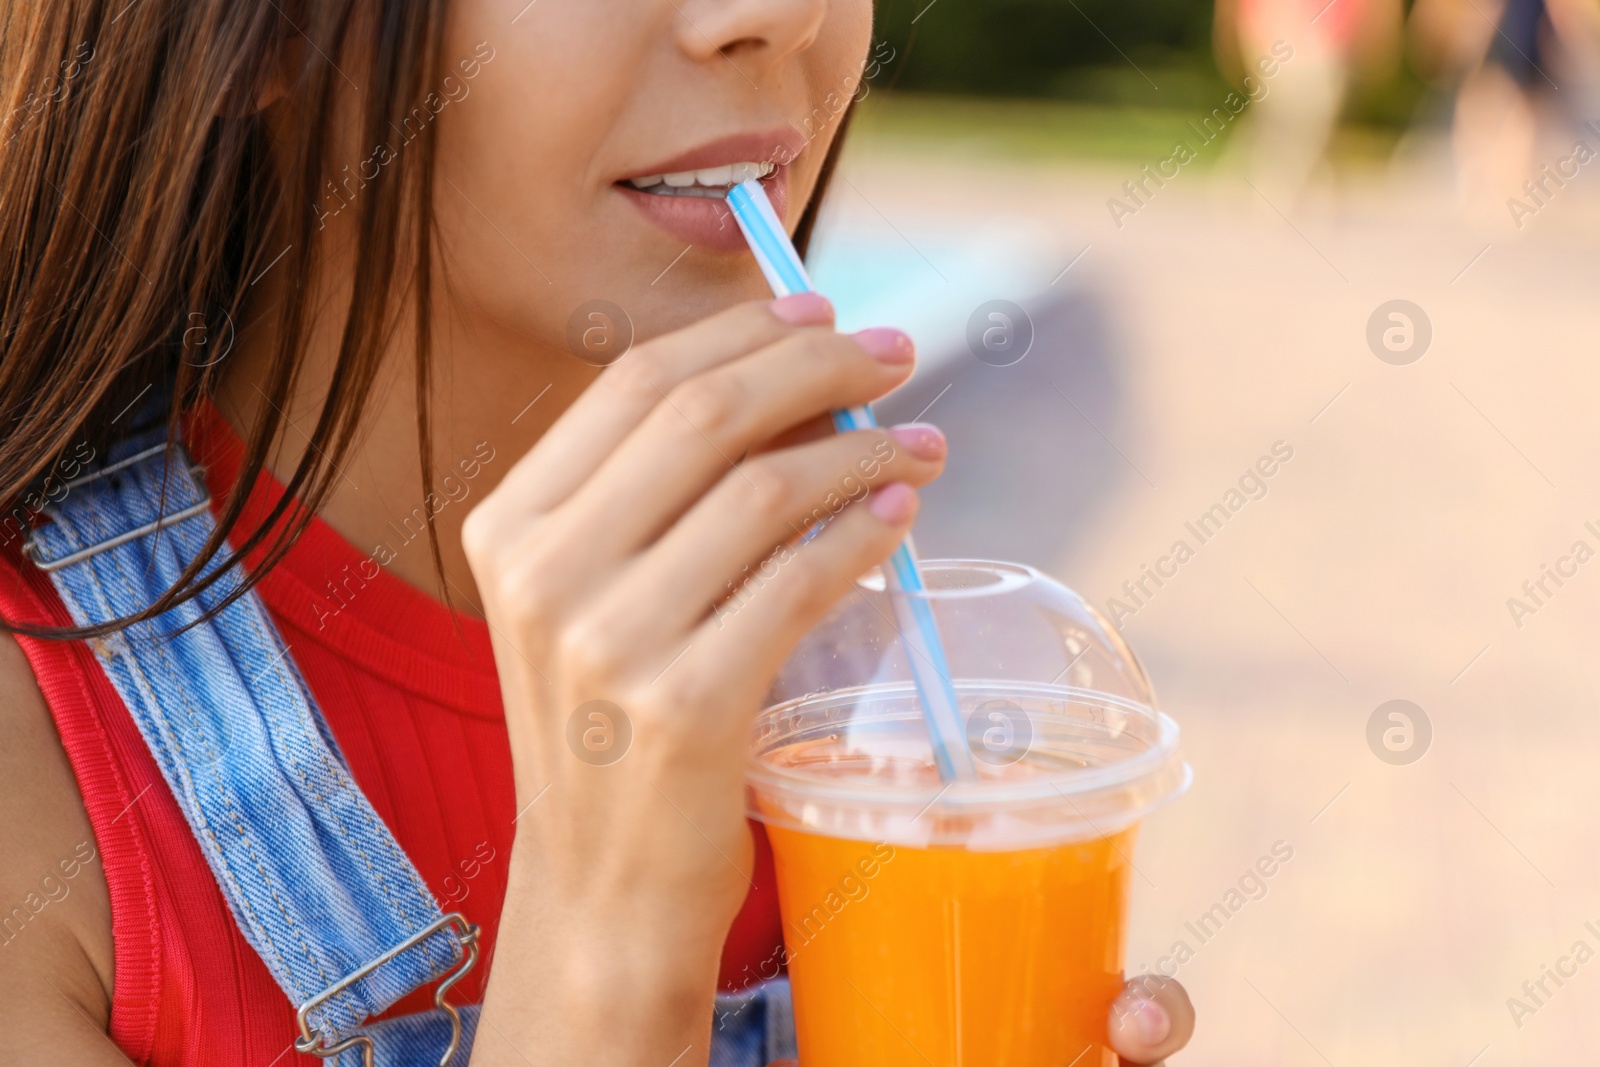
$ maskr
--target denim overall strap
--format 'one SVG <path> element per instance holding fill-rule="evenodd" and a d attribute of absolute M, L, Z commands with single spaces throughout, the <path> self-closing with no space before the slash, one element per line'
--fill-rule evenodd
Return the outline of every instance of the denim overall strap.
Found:
<path fill-rule="evenodd" d="M 457 1012 L 443 1003 L 443 993 L 477 958 L 477 931 L 459 915 L 446 915 L 356 784 L 276 629 L 253 591 L 202 622 L 238 583 L 237 570 L 195 598 L 159 616 L 90 641 L 107 675 L 122 697 L 200 845 L 239 927 L 299 1012 L 300 1052 L 410 1065 L 467 1060 Z M 33 531 L 25 552 L 50 578 L 77 625 L 100 624 L 139 611 L 172 585 L 214 529 L 206 492 L 180 447 L 168 447 L 165 433 L 153 432 L 126 439 L 110 450 L 104 466 L 58 488 L 46 524 Z M 407 994 L 447 975 L 435 997 L 442 1010 L 374 1027 L 404 1036 L 378 1051 L 362 1025 Z"/>
<path fill-rule="evenodd" d="M 156 618 L 90 641 L 105 672 L 124 701 L 190 825 L 242 932 L 299 1011 L 301 1051 L 328 1057 L 338 1067 L 465 1067 L 479 1019 L 478 1005 L 450 1008 L 443 994 L 477 960 L 477 929 L 457 914 L 445 915 L 398 844 L 358 788 L 279 634 L 253 590 L 208 620 L 202 618 L 237 585 L 232 573 L 198 597 Z M 110 450 L 105 465 L 56 489 L 46 525 L 34 530 L 24 551 L 51 579 L 76 624 L 102 624 L 140 610 L 168 589 L 214 529 L 205 489 L 180 448 L 167 449 L 164 432 L 125 439 Z M 709 1067 L 759 1067 L 796 1054 L 787 982 L 780 978 L 717 997 Z M 363 1024 L 408 993 L 438 979 L 434 1010 Z"/>

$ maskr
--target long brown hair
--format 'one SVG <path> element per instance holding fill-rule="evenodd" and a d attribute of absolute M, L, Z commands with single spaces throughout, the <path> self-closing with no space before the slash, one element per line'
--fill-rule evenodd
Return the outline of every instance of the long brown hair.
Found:
<path fill-rule="evenodd" d="M 339 62 L 362 62 L 361 144 L 389 142 L 435 83 L 448 0 L 0 0 L 0 357 L 0 503 L 0 542 L 11 543 L 35 514 L 41 487 L 61 480 L 62 456 L 103 453 L 149 396 L 165 396 L 169 440 L 176 440 L 185 409 L 215 386 L 216 363 L 185 340 L 223 335 L 241 321 L 250 287 L 269 269 L 293 279 L 272 309 L 278 342 L 260 390 L 267 403 L 245 442 L 240 471 L 205 548 L 161 599 L 115 625 L 84 630 L 5 627 L 38 636 L 80 637 L 157 615 L 195 596 L 258 546 L 266 546 L 235 597 L 281 560 L 331 492 L 356 435 L 397 314 L 413 314 L 422 484 L 433 484 L 429 394 L 435 128 L 430 121 L 407 126 L 408 148 L 366 182 L 356 208 L 356 263 L 338 357 L 310 441 L 274 507 L 205 578 L 210 561 L 223 551 L 284 424 L 310 321 L 318 201 L 335 170 L 328 156 L 335 103 L 351 86 Z M 267 121 L 256 101 L 279 74 L 286 43 L 296 37 L 309 45 L 279 104 L 297 118 L 289 143 L 270 148 Z M 821 185 L 799 224 L 802 247 L 814 228 Z M 832 173 L 837 139 L 823 171 Z M 429 518 L 435 565 L 440 556 Z"/>

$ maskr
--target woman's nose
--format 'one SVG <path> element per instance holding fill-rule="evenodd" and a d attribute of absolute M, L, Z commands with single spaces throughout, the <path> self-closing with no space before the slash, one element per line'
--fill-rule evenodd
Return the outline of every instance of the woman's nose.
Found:
<path fill-rule="evenodd" d="M 751 68 L 770 65 L 810 47 L 817 37 L 827 11 L 828 0 L 669 0 L 681 15 L 677 29 L 679 47 L 697 61 L 708 61 L 723 56 L 734 62 L 748 78 L 758 71 Z"/>

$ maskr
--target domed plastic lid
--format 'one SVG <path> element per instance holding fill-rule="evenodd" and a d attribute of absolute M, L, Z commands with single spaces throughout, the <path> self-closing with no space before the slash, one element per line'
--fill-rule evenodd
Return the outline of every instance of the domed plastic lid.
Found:
<path fill-rule="evenodd" d="M 775 682 L 770 706 L 756 722 L 748 795 L 751 814 L 771 824 L 832 836 L 916 846 L 950 845 L 977 850 L 1013 850 L 1104 837 L 1124 829 L 1186 788 L 1190 771 L 1179 755 L 1177 724 L 1155 709 L 1149 681 L 1131 650 L 1082 597 L 1029 567 L 979 561 L 928 561 L 922 564 L 927 597 L 940 629 L 978 774 L 974 781 L 940 782 L 889 596 L 880 575 L 871 575 L 801 642 Z"/>

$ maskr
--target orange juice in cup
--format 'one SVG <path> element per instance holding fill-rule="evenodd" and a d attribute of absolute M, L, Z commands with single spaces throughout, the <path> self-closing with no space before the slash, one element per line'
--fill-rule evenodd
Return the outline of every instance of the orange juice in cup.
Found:
<path fill-rule="evenodd" d="M 778 687 L 816 679 L 803 665 L 821 652 L 832 668 L 875 661 L 872 684 L 834 688 L 776 704 L 758 722 L 748 789 L 751 813 L 766 823 L 776 865 L 802 1067 L 1113 1067 L 1117 1059 L 1105 1047 L 1107 1014 L 1123 983 L 1122 961 L 1132 852 L 1138 820 L 1185 788 L 1189 773 L 1177 750 L 1177 725 L 1144 702 L 1071 684 L 1071 671 L 1057 681 L 963 680 L 962 659 L 984 654 L 964 642 L 999 639 L 1012 658 L 992 676 L 1050 656 L 1048 647 L 1067 636 L 1063 657 L 1089 661 L 1105 680 L 1143 678 L 1130 654 L 1068 590 L 1030 573 L 1024 596 L 1007 605 L 968 595 L 954 610 L 939 602 L 938 581 L 970 581 L 973 564 L 926 564 L 979 774 L 973 781 L 939 781 L 913 685 L 880 668 L 895 653 L 886 641 L 879 656 L 858 654 L 871 617 L 843 608 L 797 656 Z"/>

